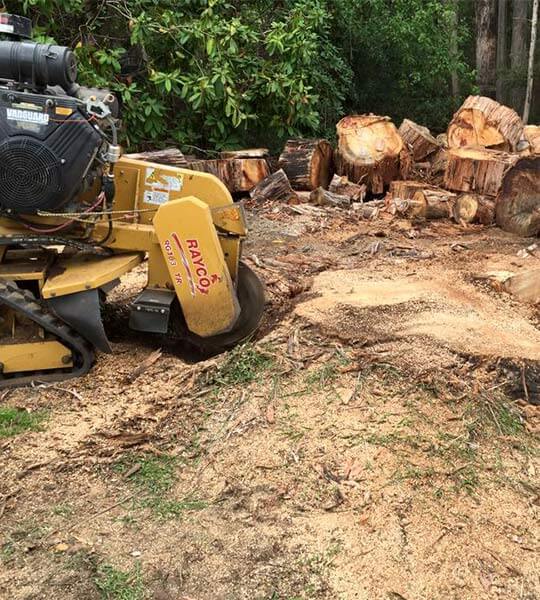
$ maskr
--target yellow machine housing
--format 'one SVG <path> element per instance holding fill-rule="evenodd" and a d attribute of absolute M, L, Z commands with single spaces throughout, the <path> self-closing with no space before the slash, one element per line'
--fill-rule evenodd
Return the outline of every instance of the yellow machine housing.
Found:
<path fill-rule="evenodd" d="M 112 205 L 99 211 L 62 214 L 42 213 L 25 217 L 24 223 L 8 218 L 0 218 L 0 235 L 4 241 L 0 254 L 0 281 L 9 282 L 9 287 L 0 294 L 3 335 L 0 351 L 1 386 L 19 382 L 17 373 L 26 375 L 21 379 L 25 384 L 34 372 L 41 372 L 36 378 L 58 378 L 82 374 L 73 367 L 84 344 L 107 351 L 111 350 L 98 313 L 103 294 L 124 274 L 147 261 L 147 284 L 132 306 L 130 325 L 141 332 L 165 334 L 172 329 L 182 329 L 181 337 L 208 351 L 218 351 L 239 342 L 255 330 L 261 317 L 264 301 L 262 287 L 255 275 L 240 262 L 242 242 L 247 233 L 243 207 L 235 203 L 224 184 L 213 175 L 122 157 L 114 167 L 115 193 Z M 28 301 L 51 310 L 60 323 L 38 325 L 26 309 L 17 314 L 17 292 L 13 285 L 25 291 Z M 58 338 L 61 323 L 68 326 L 84 339 L 78 342 Z M 80 199 L 82 206 L 90 205 L 100 190 L 93 190 Z M 22 332 L 28 329 L 28 319 L 36 330 L 24 338 Z M 23 237 L 31 242 L 31 248 L 20 242 Z M 12 304 L 4 299 L 13 295 Z M 64 227 L 67 220 L 73 220 L 68 227 Z"/>

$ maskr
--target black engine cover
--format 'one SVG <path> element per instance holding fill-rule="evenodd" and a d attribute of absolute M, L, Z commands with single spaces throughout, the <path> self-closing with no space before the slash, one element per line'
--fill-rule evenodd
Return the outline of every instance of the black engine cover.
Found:
<path fill-rule="evenodd" d="M 0 93 L 0 207 L 21 214 L 32 214 L 39 210 L 57 211 L 71 200 L 78 192 L 102 142 L 102 137 L 80 110 L 77 101 L 70 97 L 33 94 L 2 89 Z"/>

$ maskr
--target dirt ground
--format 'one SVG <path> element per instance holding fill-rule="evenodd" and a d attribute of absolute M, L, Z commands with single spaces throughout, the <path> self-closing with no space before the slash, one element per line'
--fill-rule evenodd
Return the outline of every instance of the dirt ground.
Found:
<path fill-rule="evenodd" d="M 540 348 L 539 309 L 521 303 L 497 287 L 485 274 L 492 271 L 520 271 L 540 266 L 540 249 L 496 229 L 437 222 L 413 225 L 399 220 L 362 221 L 355 213 L 270 205 L 250 209 L 251 232 L 244 258 L 265 280 L 268 306 L 259 338 L 223 356 L 194 364 L 183 349 L 127 331 L 126 305 L 145 282 L 142 269 L 130 274 L 111 296 L 112 314 L 106 319 L 116 354 L 100 355 L 94 370 L 81 380 L 3 393 L 0 406 L 26 410 L 29 427 L 0 441 L 0 599 L 238 600 L 423 600 L 540 599 L 540 498 L 538 433 L 540 429 L 539 382 Z"/>

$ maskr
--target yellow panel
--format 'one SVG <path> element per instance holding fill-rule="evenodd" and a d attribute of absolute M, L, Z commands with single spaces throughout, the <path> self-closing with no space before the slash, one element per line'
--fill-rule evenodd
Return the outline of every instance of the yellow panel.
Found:
<path fill-rule="evenodd" d="M 154 219 L 154 226 L 178 297 L 189 329 L 194 333 L 204 338 L 227 331 L 233 326 L 239 316 L 239 308 L 232 281 L 212 219 L 209 207 L 197 198 L 192 197 L 166 203 L 160 207 Z"/>
<path fill-rule="evenodd" d="M 54 341 L 47 341 L 23 343 L 5 344 L 0 345 L 0 362 L 3 366 L 2 373 L 8 373 L 52 369 L 66 368 L 72 366 L 72 357 L 70 349 L 59 342 Z"/>
<path fill-rule="evenodd" d="M 47 279 L 42 289 L 43 298 L 49 298 L 97 288 L 116 279 L 139 264 L 143 259 L 143 254 L 123 254 L 109 257 L 86 256 L 82 257 L 76 256 L 69 259 L 61 259 L 54 265 L 62 271 Z"/>
<path fill-rule="evenodd" d="M 236 204 L 212 208 L 212 217 L 215 225 L 225 231 L 242 236 L 247 235 L 247 228 L 244 211 L 242 204 L 236 203 Z"/>

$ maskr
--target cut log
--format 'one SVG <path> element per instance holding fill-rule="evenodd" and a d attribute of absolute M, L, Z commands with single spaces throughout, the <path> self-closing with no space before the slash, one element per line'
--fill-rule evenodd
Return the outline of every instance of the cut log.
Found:
<path fill-rule="evenodd" d="M 213 174 L 219 178 L 227 187 L 232 193 L 249 191 L 257 184 L 269 175 L 269 168 L 265 159 L 261 158 L 248 158 L 246 159 L 219 159 L 194 161 L 188 164 L 189 168 L 196 171 L 200 171 Z"/>
<path fill-rule="evenodd" d="M 385 209 L 385 205 L 384 200 L 374 200 L 367 203 L 352 203 L 352 209 L 358 212 L 364 218 L 369 220 L 373 220 L 377 218 L 381 212 Z"/>
<path fill-rule="evenodd" d="M 414 161 L 419 162 L 423 161 L 429 156 L 438 150 L 440 146 L 435 138 L 431 134 L 428 128 L 419 125 L 408 119 L 404 119 L 399 129 L 399 132 L 405 144 L 411 152 Z"/>
<path fill-rule="evenodd" d="M 534 236 L 540 234 L 540 156 L 523 157 L 506 173 L 499 193 L 496 200 L 496 222 L 503 230 L 523 236 Z"/>
<path fill-rule="evenodd" d="M 166 149 L 137 153 L 125 154 L 124 156 L 127 158 L 152 162 L 184 168 L 188 168 L 188 163 L 183 153 L 177 148 L 172 147 Z"/>
<path fill-rule="evenodd" d="M 337 124 L 338 146 L 335 154 L 336 158 L 336 172 L 340 175 L 345 175 L 354 183 L 366 185 L 368 190 L 376 194 L 382 193 L 387 186 L 398 176 L 400 165 L 400 154 L 404 148 L 402 139 L 397 129 L 388 117 L 383 117 L 372 115 L 347 116 Z"/>
<path fill-rule="evenodd" d="M 365 184 L 358 185 L 350 182 L 348 178 L 345 176 L 334 175 L 328 188 L 330 192 L 349 197 L 352 202 L 363 202 L 366 195 L 366 188 Z"/>
<path fill-rule="evenodd" d="M 448 144 L 451 149 L 469 146 L 478 146 L 508 151 L 515 151 L 523 133 L 523 123 L 518 114 L 512 109 L 497 102 L 493 99 L 481 96 L 469 96 L 460 108 L 454 115 L 447 132 L 448 138 Z"/>
<path fill-rule="evenodd" d="M 385 201 L 387 212 L 409 218 L 437 219 L 442 218 L 448 218 L 451 214 L 457 195 L 446 190 L 417 181 L 394 181 L 391 185 Z"/>
<path fill-rule="evenodd" d="M 284 170 L 290 181 L 293 189 L 310 191 L 320 187 L 327 188 L 333 175 L 333 152 L 331 144 L 325 139 L 289 139 L 279 159 L 279 167 Z"/>
<path fill-rule="evenodd" d="M 528 148 L 531 154 L 540 154 L 540 125 L 528 125 L 524 127 L 524 139 L 528 142 L 529 148 Z"/>
<path fill-rule="evenodd" d="M 309 203 L 310 201 L 310 197 L 312 192 L 308 191 L 295 191 L 297 198 L 300 203 Z"/>
<path fill-rule="evenodd" d="M 471 193 L 463 193 L 458 196 L 454 205 L 453 214 L 454 219 L 459 223 L 480 223 L 484 225 L 492 225 L 495 221 L 495 199 L 489 197 Z"/>
<path fill-rule="evenodd" d="M 342 208 L 351 208 L 351 199 L 349 196 L 337 194 L 329 191 L 321 187 L 320 187 L 310 193 L 310 203 L 319 206 L 332 206 Z"/>
<path fill-rule="evenodd" d="M 424 189 L 416 192 L 412 201 L 416 205 L 419 212 L 418 216 L 429 220 L 434 219 L 450 218 L 452 213 L 456 198 L 456 194 L 444 190 Z"/>
<path fill-rule="evenodd" d="M 255 158 L 266 158 L 269 154 L 269 150 L 266 148 L 255 148 L 253 149 L 233 150 L 227 151 L 223 151 L 219 153 L 219 158 L 226 159 L 232 159 Z"/>
<path fill-rule="evenodd" d="M 501 187 L 503 178 L 508 169 L 513 166 L 518 159 L 518 155 L 512 155 L 502 152 L 480 148 L 462 148 L 448 150 L 448 160 L 444 180 L 444 187 L 453 191 L 474 192 L 484 195 L 495 196 Z"/>
<path fill-rule="evenodd" d="M 421 181 L 415 181 L 395 180 L 390 185 L 388 196 L 389 196 L 395 199 L 407 200 L 413 198 L 416 192 L 427 189 L 438 190 L 438 188 Z"/>
<path fill-rule="evenodd" d="M 281 169 L 267 177 L 253 188 L 250 192 L 251 198 L 260 202 L 270 200 L 279 200 L 285 202 L 293 202 L 297 200 L 297 197 L 291 186 L 289 181 L 284 171 Z"/>
<path fill-rule="evenodd" d="M 503 284 L 506 291 L 514 295 L 522 301 L 525 302 L 536 304 L 540 303 L 540 269 L 534 269 L 509 277 Z"/>

